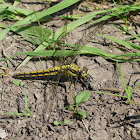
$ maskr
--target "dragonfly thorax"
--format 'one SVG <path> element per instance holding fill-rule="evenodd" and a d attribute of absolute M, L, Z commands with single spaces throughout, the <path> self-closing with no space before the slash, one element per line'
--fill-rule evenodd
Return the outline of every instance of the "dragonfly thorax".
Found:
<path fill-rule="evenodd" d="M 69 70 L 66 72 L 70 75 L 76 77 L 81 77 L 79 78 L 85 77 L 89 75 L 89 71 L 87 67 L 84 66 L 81 70 L 78 66 L 79 65 L 77 65 L 73 63 L 70 65 L 69 66 Z"/>

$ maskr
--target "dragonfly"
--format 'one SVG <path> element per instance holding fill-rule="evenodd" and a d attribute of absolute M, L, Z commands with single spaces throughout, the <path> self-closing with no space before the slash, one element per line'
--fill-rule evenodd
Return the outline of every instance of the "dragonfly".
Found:
<path fill-rule="evenodd" d="M 74 63 L 73 63 L 69 65 L 57 66 L 53 67 L 49 69 L 39 71 L 35 71 L 20 73 L 15 74 L 15 75 L 12 77 L 21 79 L 23 78 L 38 77 L 42 77 L 56 75 L 61 73 L 65 75 L 76 77 L 80 78 L 80 79 L 85 77 L 89 75 L 89 71 L 87 67 L 84 66 L 81 70 L 81 68 L 79 68 L 79 66 Z"/>
<path fill-rule="evenodd" d="M 43 112 L 45 112 L 49 110 L 47 117 L 44 118 L 48 120 L 49 119 L 53 104 L 55 96 L 56 96 L 56 88 L 58 85 L 60 80 L 60 76 L 59 75 L 64 75 L 68 77 L 73 77 L 77 79 L 80 79 L 81 82 L 83 78 L 88 77 L 90 72 L 88 68 L 85 66 L 82 68 L 81 68 L 76 64 L 72 62 L 69 62 L 69 64 L 64 64 L 60 66 L 55 66 L 51 68 L 43 70 L 37 71 L 26 72 L 18 73 L 14 74 L 14 78 L 24 79 L 33 78 L 43 77 L 54 76 L 58 75 L 58 78 L 56 79 L 57 83 L 56 82 L 55 88 L 51 88 L 53 89 L 53 95 L 49 98 L 51 98 L 52 103 L 47 103 L 44 108 L 44 110 Z M 87 36 L 83 36 L 76 44 L 78 47 L 74 50 L 73 51 L 73 55 L 76 51 L 77 56 L 78 54 L 82 48 L 90 39 L 100 28 L 103 24 L 100 24 L 94 31 L 90 31 Z M 46 102 L 48 102 L 47 99 Z M 42 113 L 44 114 L 46 113 Z M 76 56 L 75 57 L 76 59 Z"/>

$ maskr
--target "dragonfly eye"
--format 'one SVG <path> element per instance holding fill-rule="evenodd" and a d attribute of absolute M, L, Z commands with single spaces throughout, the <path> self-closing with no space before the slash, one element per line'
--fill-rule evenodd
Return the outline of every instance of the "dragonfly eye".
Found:
<path fill-rule="evenodd" d="M 81 77 L 85 77 L 89 75 L 89 69 L 87 67 L 83 67 L 83 69 L 81 71 Z"/>

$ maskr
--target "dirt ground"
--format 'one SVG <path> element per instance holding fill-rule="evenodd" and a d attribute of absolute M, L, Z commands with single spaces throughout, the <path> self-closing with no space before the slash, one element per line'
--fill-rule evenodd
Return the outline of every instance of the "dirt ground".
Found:
<path fill-rule="evenodd" d="M 1 112 L 24 112 L 25 98 L 24 93 L 26 93 L 28 98 L 28 105 L 34 117 L 29 117 L 24 119 L 20 119 L 14 115 L 10 115 L 0 114 L 0 137 L 6 140 L 12 139 L 15 140 L 21 139 L 34 140 L 76 140 L 140 140 L 140 106 L 134 104 L 128 105 L 126 100 L 120 97 L 96 93 L 93 91 L 102 91 L 117 94 L 124 95 L 126 94 L 119 74 L 115 62 L 110 62 L 99 56 L 87 55 L 82 55 L 77 57 L 76 62 L 79 67 L 87 66 L 90 71 L 89 86 L 87 88 L 79 82 L 76 82 L 76 89 L 72 89 L 68 80 L 58 85 L 56 92 L 56 97 L 54 101 L 51 113 L 49 111 L 48 105 L 52 92 L 53 84 L 44 80 L 19 80 L 23 83 L 23 88 L 14 85 L 9 77 L 4 77 L 0 79 L 0 91 L 1 95 L 0 108 Z M 5 38 L 0 43 L 0 59 L 5 57 L 2 52 L 3 48 L 7 57 L 14 55 L 17 52 L 33 51 L 36 47 L 19 36 L 11 32 L 9 32 Z M 66 111 L 65 107 L 67 103 L 71 102 L 71 98 L 72 94 L 77 94 L 84 90 L 89 90 L 91 94 L 90 99 L 81 105 L 79 109 L 83 110 L 87 113 L 87 117 L 81 121 L 82 120 L 75 120 L 70 113 Z M 131 91 L 140 80 L 140 66 L 139 62 L 126 62 L 124 63 L 119 63 L 120 69 L 127 85 L 129 85 Z M 6 62 L 0 62 L 0 66 L 4 68 L 9 68 L 11 78 L 14 73 L 32 71 L 41 70 L 41 62 L 33 59 L 24 66 L 17 70 L 16 68 L 24 59 L 26 55 L 20 55 L 10 61 L 8 66 Z M 94 35 L 90 41 L 85 45 L 87 46 L 100 48 L 107 53 L 112 54 L 124 54 L 123 50 L 119 49 L 116 44 L 104 38 Z M 110 21 L 104 25 L 99 29 L 98 33 L 113 37 L 122 40 L 131 36 L 125 34 L 121 31 L 112 26 L 112 24 L 120 24 L 123 26 L 124 23 L 120 20 Z M 84 30 L 86 26 L 82 26 L 73 31 L 66 37 L 66 41 L 70 43 L 75 43 L 85 34 Z M 47 23 L 43 23 L 43 26 L 55 30 L 63 25 L 63 21 L 54 21 Z M 132 96 L 132 101 L 140 104 L 140 87 L 138 87 Z M 53 121 L 64 121 L 67 117 L 71 122 L 67 125 L 54 126 Z M 50 68 L 54 65 L 52 60 L 46 61 L 42 60 L 43 69 Z M 131 33 L 135 34 L 135 32 L 140 33 L 140 27 L 134 25 L 130 23 Z M 24 1 L 19 7 L 30 9 L 32 10 L 33 8 L 29 3 Z M 45 4 L 40 3 L 34 5 L 34 9 L 38 10 L 43 9 Z M 95 26 L 86 30 L 86 35 L 90 30 L 94 30 Z M 138 14 L 134 19 L 140 19 Z M 139 44 L 135 41 L 134 43 Z"/>

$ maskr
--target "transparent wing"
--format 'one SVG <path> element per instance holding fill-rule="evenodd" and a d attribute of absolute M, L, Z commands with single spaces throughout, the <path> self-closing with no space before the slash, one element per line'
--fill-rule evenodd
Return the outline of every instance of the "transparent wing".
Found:
<path fill-rule="evenodd" d="M 45 101 L 45 104 L 43 112 L 44 121 L 47 121 L 48 122 L 51 116 L 51 114 L 53 111 L 55 107 L 54 108 L 54 104 L 56 105 L 58 103 L 57 94 L 58 86 L 60 82 L 60 79 L 62 75 L 61 71 L 62 72 L 60 69 L 60 73 L 56 76 L 52 78 L 55 78 L 55 83 L 52 84 L 50 88 L 51 90 L 50 89 L 50 94 L 48 93 L 45 94 L 44 99 L 45 97 L 44 103 Z M 66 35 L 67 29 L 67 21 L 65 21 L 64 26 L 64 30 L 62 34 L 59 38 L 61 38 L 62 35 L 64 37 L 59 41 L 59 45 L 57 46 L 61 45 L 62 46 L 64 44 L 63 41 L 65 38 L 64 34 L 65 35 Z M 65 58 L 63 57 L 60 57 L 59 64 L 58 68 L 59 66 L 60 68 L 63 64 L 64 65 Z M 62 50 L 65 48 L 63 47 L 61 47 Z M 64 51 L 62 51 L 60 51 L 62 52 Z M 63 56 L 63 54 L 61 55 Z M 54 65 L 55 67 L 55 64 Z"/>
<path fill-rule="evenodd" d="M 71 48 L 71 50 L 69 54 L 66 55 L 68 56 L 62 57 L 61 56 L 61 60 L 60 67 L 65 64 L 69 64 L 73 63 L 77 56 L 80 52 L 82 50 L 83 46 L 87 44 L 88 42 L 92 37 L 103 25 L 103 23 L 102 23 L 98 25 L 95 29 L 90 31 L 87 35 L 82 37 L 75 45 L 75 47 Z M 43 115 L 45 120 L 48 120 L 50 118 L 54 103 L 56 104 L 56 101 L 58 104 L 57 95 L 56 97 L 57 93 L 57 88 L 59 84 L 61 75 L 61 72 L 60 75 L 57 76 L 55 85 L 53 85 L 51 86 L 52 92 L 51 96 L 50 94 L 46 93 L 47 94 L 49 94 L 45 96 L 46 99 L 45 100 L 46 103 L 44 107 L 44 115 Z M 71 83 L 70 85 L 72 86 L 67 86 L 71 88 L 70 90 L 66 90 L 66 91 L 70 91 L 69 95 L 67 92 L 67 99 L 69 103 L 74 102 L 73 100 L 72 102 L 72 97 L 73 99 L 74 97 L 74 88 L 73 84 L 72 77 L 68 78 L 71 79 Z M 74 55 L 73 59 L 69 59 L 69 62 L 66 61 L 66 57 L 69 56 L 71 56 Z M 65 23 L 64 30 L 64 35 L 67 31 L 65 30 L 67 30 L 67 26 Z M 65 47 L 61 47 L 62 50 L 67 50 L 69 48 L 64 46 Z M 66 37 L 62 38 L 65 39 L 65 38 Z M 63 53 L 62 56 L 64 56 Z M 64 51 L 60 51 L 62 52 Z M 73 94 L 73 97 L 72 96 Z"/>
<path fill-rule="evenodd" d="M 101 28 L 105 23 L 106 22 L 102 22 L 100 23 L 99 23 L 97 27 L 93 30 L 91 30 L 88 34 L 84 35 L 81 39 L 76 42 L 74 46 L 72 51 L 70 52 L 71 53 L 66 55 L 71 56 L 73 55 L 76 59 L 76 56 L 80 54 L 80 52 L 82 49 L 89 41 L 93 36 L 93 34 L 94 36 L 96 32 L 101 29 Z M 72 61 L 73 62 L 75 59 L 72 60 Z"/>

